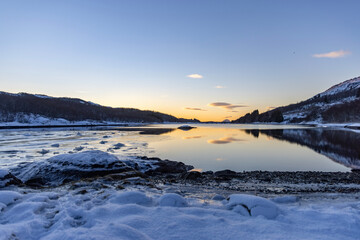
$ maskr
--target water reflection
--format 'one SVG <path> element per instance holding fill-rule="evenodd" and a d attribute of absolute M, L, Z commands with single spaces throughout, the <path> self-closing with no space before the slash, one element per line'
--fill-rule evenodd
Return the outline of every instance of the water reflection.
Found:
<path fill-rule="evenodd" d="M 245 141 L 242 139 L 240 139 L 232 137 L 222 137 L 224 138 L 216 139 L 211 139 L 207 141 L 208 143 L 213 144 L 226 144 L 231 143 L 237 141 Z"/>
<path fill-rule="evenodd" d="M 263 130 L 256 129 L 252 130 L 243 130 L 244 132 L 257 138 L 262 134 L 279 140 L 283 140 L 292 143 L 296 143 L 302 146 L 305 146 L 321 154 L 338 163 L 350 168 L 360 170 L 360 134 L 355 132 L 322 128 L 311 128 L 309 129 L 283 129 L 271 130 L 267 129 Z"/>
<path fill-rule="evenodd" d="M 192 165 L 196 168 L 200 168 L 204 171 L 212 170 L 213 171 L 228 169 L 236 171 L 251 171 L 256 170 L 279 171 L 350 171 L 350 168 L 360 168 L 359 155 L 353 156 L 360 153 L 356 150 L 359 139 L 357 138 L 360 134 L 350 132 L 336 131 L 340 133 L 334 133 L 331 130 L 319 129 L 301 126 L 261 125 L 245 125 L 227 124 L 205 125 L 198 124 L 195 128 L 190 131 L 181 131 L 177 130 L 158 136 L 150 136 L 145 139 L 149 142 L 149 148 L 155 151 L 149 154 L 151 156 L 180 161 Z M 336 142 L 341 138 L 343 143 L 341 148 Z M 314 147 L 317 143 L 319 148 L 316 153 Z M 340 153 L 343 151 L 350 151 L 350 153 Z M 334 160 L 330 162 L 329 157 Z M 331 139 L 332 134 L 336 135 Z M 351 147 L 347 142 L 352 143 Z M 304 146 L 309 142 L 309 146 Z"/>
<path fill-rule="evenodd" d="M 195 139 L 202 138 L 202 136 L 187 136 L 182 138 L 186 140 L 187 139 Z"/>

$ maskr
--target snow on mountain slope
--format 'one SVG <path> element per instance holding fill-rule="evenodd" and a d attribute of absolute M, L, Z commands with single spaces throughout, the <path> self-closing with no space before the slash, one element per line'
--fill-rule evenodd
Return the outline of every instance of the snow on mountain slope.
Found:
<path fill-rule="evenodd" d="M 337 93 L 346 91 L 354 89 L 360 88 L 360 77 L 356 77 L 356 78 L 351 79 L 340 83 L 333 86 L 327 90 L 321 93 L 320 96 L 331 95 L 337 94 Z"/>

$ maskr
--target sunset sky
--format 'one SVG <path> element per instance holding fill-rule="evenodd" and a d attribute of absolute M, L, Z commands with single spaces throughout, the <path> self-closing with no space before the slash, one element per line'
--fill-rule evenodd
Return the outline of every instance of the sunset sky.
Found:
<path fill-rule="evenodd" d="M 14 93 L 21 92 L 37 93 L 55 96 L 75 97 L 113 107 L 130 107 L 160 111 L 180 117 L 213 120 L 235 119 L 247 112 L 258 109 L 262 112 L 270 108 L 304 100 L 340 82 L 360 75 L 360 1 L 301 0 L 295 1 L 220 0 L 216 1 L 178 0 L 157 1 L 153 0 L 104 0 L 32 1 L 2 0 L 0 6 L 0 90 Z"/>

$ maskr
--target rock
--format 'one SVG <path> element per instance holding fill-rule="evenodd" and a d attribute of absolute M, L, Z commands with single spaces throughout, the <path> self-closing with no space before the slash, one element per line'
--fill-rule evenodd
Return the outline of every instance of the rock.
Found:
<path fill-rule="evenodd" d="M 183 126 L 179 126 L 178 129 L 186 131 L 190 130 L 194 128 L 196 128 L 188 125 L 181 125 Z"/>
<path fill-rule="evenodd" d="M 74 151 L 81 151 L 85 148 L 81 146 L 77 147 L 76 148 L 75 146 Z"/>
<path fill-rule="evenodd" d="M 215 177 L 229 178 L 233 178 L 237 176 L 237 173 L 235 171 L 229 170 L 220 170 L 222 171 L 218 171 L 214 173 Z"/>
<path fill-rule="evenodd" d="M 257 216 L 261 215 L 269 219 L 273 219 L 277 217 L 279 213 L 279 208 L 271 201 L 267 199 L 260 197 L 251 195 L 241 194 L 231 194 L 229 198 L 228 204 L 226 205 L 228 209 L 239 213 L 245 216 Z"/>
<path fill-rule="evenodd" d="M 35 188 L 44 186 L 46 183 L 46 181 L 41 177 L 35 177 L 31 178 L 29 180 L 25 181 L 25 185 L 32 187 L 36 187 Z"/>
<path fill-rule="evenodd" d="M 37 151 L 37 153 L 39 153 L 43 155 L 44 155 L 50 152 L 49 150 L 42 149 L 41 151 Z"/>
<path fill-rule="evenodd" d="M 56 148 L 60 147 L 60 144 L 52 144 L 51 147 L 56 147 Z"/>
<path fill-rule="evenodd" d="M 113 148 L 113 149 L 118 150 L 116 149 L 120 149 L 120 148 L 125 146 L 125 144 L 119 143 L 118 143 L 114 145 Z"/>
<path fill-rule="evenodd" d="M 129 172 L 116 173 L 107 175 L 106 178 L 110 180 L 121 180 L 136 177 L 145 178 L 148 176 L 140 172 L 136 171 L 127 171 Z"/>
<path fill-rule="evenodd" d="M 70 181 L 79 180 L 83 178 L 89 178 L 124 172 L 132 171 L 135 170 L 121 161 L 116 156 L 97 150 L 92 151 L 87 151 L 71 154 L 61 154 L 42 161 L 28 162 L 22 163 L 12 169 L 13 174 L 23 181 L 29 186 L 37 187 L 44 186 L 57 186 Z"/>
<path fill-rule="evenodd" d="M 188 206 L 188 204 L 186 200 L 181 196 L 175 193 L 168 193 L 166 194 L 165 194 L 159 198 L 159 206 L 176 207 L 184 207 Z"/>
<path fill-rule="evenodd" d="M 157 168 L 146 171 L 145 173 L 149 175 L 169 174 L 170 173 L 185 173 L 189 171 L 195 167 L 188 165 L 183 164 L 185 163 L 167 160 L 155 159 L 158 161 L 154 161 L 153 165 L 157 166 Z"/>
<path fill-rule="evenodd" d="M 195 180 L 201 178 L 202 176 L 201 172 L 193 171 L 189 171 L 191 172 L 188 172 L 182 175 L 184 176 L 181 176 L 185 179 L 191 180 Z"/>
<path fill-rule="evenodd" d="M 0 170 L 0 188 L 3 187 L 5 187 L 11 185 L 18 185 L 22 184 L 22 181 L 20 180 L 7 170 L 1 169 Z"/>

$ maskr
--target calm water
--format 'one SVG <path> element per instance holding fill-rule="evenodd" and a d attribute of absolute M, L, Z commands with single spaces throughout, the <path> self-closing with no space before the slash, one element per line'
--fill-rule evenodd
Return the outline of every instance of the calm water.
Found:
<path fill-rule="evenodd" d="M 189 164 L 202 171 L 230 169 L 237 171 L 249 170 L 292 171 L 349 171 L 353 168 L 360 168 L 360 150 L 358 146 L 360 142 L 360 133 L 330 129 L 314 128 L 308 128 L 296 126 L 260 125 L 197 124 L 196 128 L 186 131 L 175 129 L 180 125 L 152 125 L 150 129 L 163 129 L 159 131 L 139 131 L 139 129 L 131 129 L 134 131 L 125 131 L 121 128 L 103 129 L 86 129 L 4 130 L 0 131 L 0 167 L 11 167 L 22 161 L 36 161 L 60 154 L 74 152 L 97 149 L 107 151 L 120 157 L 129 155 L 150 156 L 179 161 Z M 117 143 L 123 143 L 127 146 L 117 150 L 110 148 Z"/>

